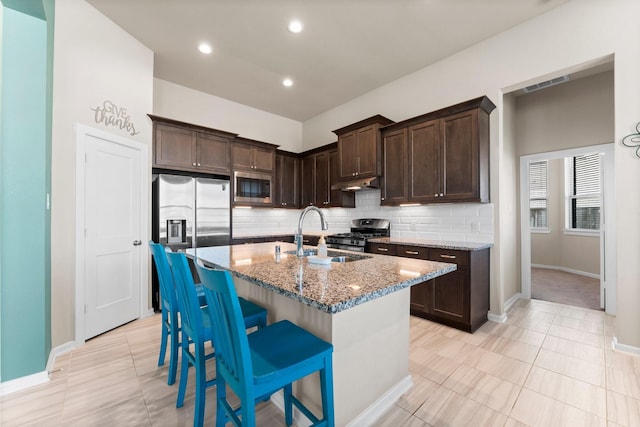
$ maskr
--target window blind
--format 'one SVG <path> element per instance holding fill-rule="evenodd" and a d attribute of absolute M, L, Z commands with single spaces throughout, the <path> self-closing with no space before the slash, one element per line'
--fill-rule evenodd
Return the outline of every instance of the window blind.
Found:
<path fill-rule="evenodd" d="M 538 161 L 529 163 L 529 188 L 530 210 L 530 228 L 548 228 L 547 199 L 547 161 Z"/>
<path fill-rule="evenodd" d="M 567 159 L 567 171 L 566 175 L 568 192 L 567 205 L 567 228 L 574 229 L 599 230 L 600 226 L 601 191 L 601 176 L 600 153 L 592 153 L 573 157 Z"/>

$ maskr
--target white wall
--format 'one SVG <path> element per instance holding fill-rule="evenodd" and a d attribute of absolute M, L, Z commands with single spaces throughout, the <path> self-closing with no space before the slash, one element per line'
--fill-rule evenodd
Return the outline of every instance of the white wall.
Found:
<path fill-rule="evenodd" d="M 154 97 L 153 114 L 185 122 L 239 134 L 243 137 L 279 145 L 282 150 L 297 152 L 301 151 L 302 124 L 296 121 L 201 92 L 163 80 L 155 78 L 154 83 Z"/>
<path fill-rule="evenodd" d="M 486 94 L 499 107 L 491 116 L 491 198 L 495 205 L 495 245 L 492 251 L 491 310 L 496 314 L 502 314 L 503 303 L 513 295 L 505 292 L 511 283 L 520 281 L 515 270 L 506 266 L 519 264 L 516 247 L 518 230 L 513 219 L 517 215 L 514 185 L 516 181 L 515 152 L 507 148 L 514 143 L 507 140 L 500 130 L 504 124 L 501 111 L 503 107 L 502 94 L 531 83 L 598 63 L 611 55 L 615 55 L 615 119 L 614 140 L 619 141 L 633 130 L 640 117 L 640 26 L 630 24 L 629 17 L 640 15 L 640 3 L 635 0 L 575 0 L 424 69 L 386 85 L 305 122 L 303 129 L 303 145 L 305 149 L 320 145 L 331 138 L 331 130 L 376 113 L 399 120 Z M 640 346 L 640 312 L 637 308 L 640 300 L 640 289 L 636 285 L 640 279 L 640 265 L 634 257 L 640 250 L 640 195 L 634 186 L 640 179 L 639 161 L 630 150 L 616 144 L 615 164 L 616 174 L 617 224 L 625 225 L 624 233 L 619 233 L 617 242 L 618 316 L 618 341 L 629 345 Z M 501 306 L 494 307 L 493 295 L 499 295 Z"/>
<path fill-rule="evenodd" d="M 607 71 L 520 96 L 516 97 L 516 143 L 518 156 L 541 153 L 601 144 L 610 143 L 614 137 L 614 71 Z"/>
<path fill-rule="evenodd" d="M 56 1 L 55 20 L 52 144 L 51 289 L 52 347 L 74 340 L 75 280 L 75 164 L 76 124 L 83 124 L 151 145 L 151 123 L 146 114 L 152 112 L 153 100 L 153 53 L 89 5 L 83 0 Z M 125 130 L 95 122 L 93 109 L 102 104 L 106 99 L 121 107 L 126 108 L 136 129 L 139 133 L 133 136 Z"/>
<path fill-rule="evenodd" d="M 491 177 L 493 184 L 499 179 L 498 185 L 499 189 L 492 188 L 492 199 L 496 206 L 495 219 L 496 223 L 494 239 L 497 241 L 496 250 L 492 252 L 492 263 L 490 271 L 490 281 L 492 285 L 490 292 L 490 311 L 495 314 L 503 314 L 505 302 L 520 292 L 520 285 L 519 280 L 521 269 L 519 263 L 513 262 L 512 258 L 520 259 L 520 245 L 518 228 L 519 206 L 517 195 L 518 182 L 517 177 L 517 159 L 515 155 L 516 145 L 514 134 L 515 99 L 508 95 L 503 98 L 502 108 L 498 108 L 498 117 L 501 125 L 498 131 L 498 140 L 503 142 L 499 145 L 498 159 L 499 169 L 495 166 L 496 162 L 492 160 Z M 505 180 L 497 176 L 499 172 L 512 178 L 515 173 L 515 179 Z M 509 236 L 513 238 L 499 240 L 498 230 L 503 236 Z M 500 257 L 498 253 L 510 254 L 510 257 Z M 500 286 L 492 286 L 500 279 Z M 492 148 L 493 153 L 497 150 Z"/>

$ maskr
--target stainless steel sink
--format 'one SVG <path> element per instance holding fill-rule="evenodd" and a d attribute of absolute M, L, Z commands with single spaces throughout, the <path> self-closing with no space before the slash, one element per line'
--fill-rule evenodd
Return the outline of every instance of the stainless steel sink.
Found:
<path fill-rule="evenodd" d="M 340 263 L 356 261 L 371 258 L 371 256 L 367 255 L 354 254 L 350 253 L 346 253 L 338 251 L 328 250 L 326 255 L 331 258 L 331 262 L 336 262 Z M 317 255 L 317 249 L 305 249 L 303 252 L 305 257 Z M 294 254 L 297 252 L 294 250 L 285 252 L 288 254 Z"/>

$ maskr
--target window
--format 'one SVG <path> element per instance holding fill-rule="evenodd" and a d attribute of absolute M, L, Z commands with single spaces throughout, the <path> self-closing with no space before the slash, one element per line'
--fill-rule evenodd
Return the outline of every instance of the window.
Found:
<path fill-rule="evenodd" d="M 538 161 L 529 163 L 529 185 L 530 227 L 533 229 L 548 229 L 548 224 L 547 199 L 548 195 L 547 190 L 547 161 Z"/>
<path fill-rule="evenodd" d="M 600 230 L 601 196 L 601 161 L 599 152 L 565 158 L 566 196 L 566 229 L 571 230 Z"/>

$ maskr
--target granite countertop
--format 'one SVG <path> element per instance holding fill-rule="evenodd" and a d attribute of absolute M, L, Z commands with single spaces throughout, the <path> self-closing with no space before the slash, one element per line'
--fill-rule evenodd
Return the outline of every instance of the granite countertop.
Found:
<path fill-rule="evenodd" d="M 444 249 L 473 251 L 493 247 L 492 243 L 457 242 L 453 241 L 432 240 L 424 239 L 399 238 L 393 237 L 383 237 L 381 238 L 374 238 L 366 240 L 372 243 L 380 243 L 424 247 Z"/>
<path fill-rule="evenodd" d="M 233 275 L 325 312 L 336 313 L 410 286 L 458 269 L 455 264 L 381 255 L 357 253 L 330 249 L 330 252 L 366 256 L 366 259 L 342 263 L 332 262 L 328 265 L 310 264 L 307 258 L 298 258 L 287 251 L 295 251 L 295 244 L 279 242 L 262 243 L 200 248 L 186 250 L 187 256 L 200 258 L 206 263 L 231 271 Z M 282 247 L 280 261 L 276 263 L 275 254 L 275 245 Z"/>

